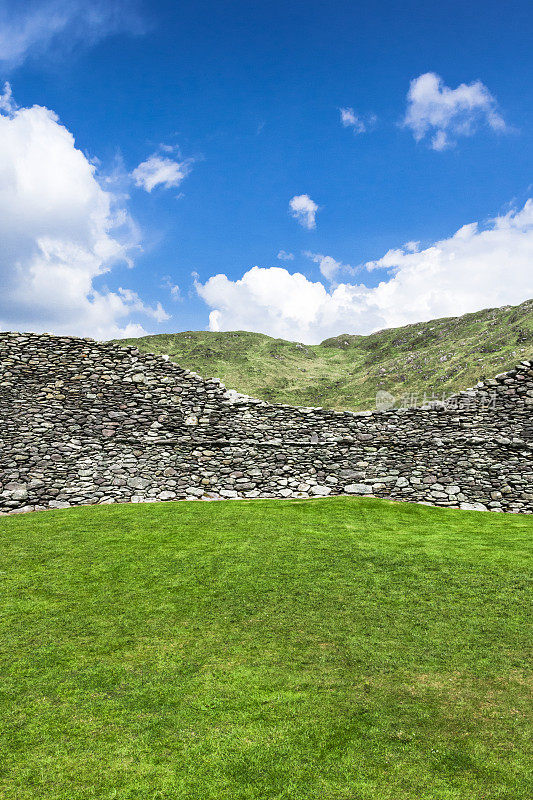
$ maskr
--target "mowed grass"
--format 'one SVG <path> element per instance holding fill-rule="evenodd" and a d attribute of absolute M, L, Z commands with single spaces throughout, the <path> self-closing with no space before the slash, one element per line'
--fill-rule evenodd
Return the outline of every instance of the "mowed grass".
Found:
<path fill-rule="evenodd" d="M 457 512 L 369 499 L 343 498 L 308 501 L 280 500 L 102 506 L 14 516 L 0 520 L 1 541 L 0 588 L 0 799 L 98 800 L 434 800 L 529 799 L 532 795 L 530 764 L 530 594 L 528 573 L 533 516 Z"/>

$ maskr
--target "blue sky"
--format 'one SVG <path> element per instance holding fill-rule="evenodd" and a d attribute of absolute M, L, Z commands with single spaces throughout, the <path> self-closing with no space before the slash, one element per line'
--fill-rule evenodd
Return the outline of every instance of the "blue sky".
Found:
<path fill-rule="evenodd" d="M 56 172 L 65 164 L 65 194 L 58 209 L 77 205 L 67 192 L 92 193 L 93 200 L 78 210 L 91 217 L 105 200 L 90 183 L 94 179 L 112 207 L 127 219 L 121 230 L 104 225 L 96 235 L 77 219 L 67 226 L 48 215 L 17 214 L 23 233 L 0 248 L 0 265 L 7 288 L 0 310 L 1 326 L 100 336 L 193 329 L 251 329 L 311 342 L 341 332 L 353 333 L 524 300 L 533 295 L 533 210 L 525 203 L 531 195 L 533 16 L 531 3 L 325 2 L 234 2 L 199 0 L 192 2 L 6 2 L 0 1 L 0 80 L 11 85 L 0 136 L 9 138 L 10 164 L 21 164 L 14 179 L 0 161 L 0 209 L 33 206 L 31 189 L 20 181 L 33 180 L 41 209 L 57 201 Z M 313 218 L 291 213 L 290 200 L 318 206 Z M 47 109 L 46 134 L 36 133 L 34 106 Z M 167 170 L 168 183 L 146 183 L 156 164 Z M 28 178 L 25 159 L 29 147 L 39 148 L 34 173 Z M 55 169 L 43 177 L 39 169 L 49 146 Z M 92 177 L 70 152 L 69 145 L 94 166 Z M 59 124 L 74 137 L 75 144 L 60 140 Z M 477 222 L 479 227 L 452 239 L 459 229 Z M 103 249 L 122 248 L 110 258 L 100 256 Z M 407 98 L 413 81 L 417 96 Z M 294 258 L 278 259 L 280 250 Z"/>

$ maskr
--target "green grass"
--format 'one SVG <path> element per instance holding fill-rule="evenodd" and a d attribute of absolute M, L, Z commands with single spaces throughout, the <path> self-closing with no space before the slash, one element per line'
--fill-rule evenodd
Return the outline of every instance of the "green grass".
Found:
<path fill-rule="evenodd" d="M 102 506 L 14 516 L 1 519 L 0 594 L 0 799 L 86 800 L 389 800 L 525 800 L 533 795 L 528 773 L 529 660 L 531 656 L 528 575 L 533 517 L 450 511 L 370 499 L 338 498 L 312 501 L 241 501 Z"/>
<path fill-rule="evenodd" d="M 142 351 L 168 355 L 183 366 L 204 375 L 220 378 L 228 387 L 271 402 L 360 410 L 374 408 L 376 391 L 385 390 L 400 398 L 414 395 L 421 404 L 424 396 L 448 394 L 474 385 L 482 376 L 489 377 L 514 367 L 518 360 L 533 358 L 533 299 L 519 305 L 485 310 L 460 317 L 442 319 L 386 330 L 367 336 L 342 335 L 313 346 L 307 346 L 250 332 L 188 332 L 150 336 L 144 338 L 120 340 L 119 344 L 134 344 Z"/>

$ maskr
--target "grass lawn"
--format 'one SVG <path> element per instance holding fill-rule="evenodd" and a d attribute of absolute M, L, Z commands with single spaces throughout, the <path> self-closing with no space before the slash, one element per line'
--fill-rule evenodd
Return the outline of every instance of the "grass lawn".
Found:
<path fill-rule="evenodd" d="M 369 499 L 338 498 L 310 501 L 280 500 L 100 506 L 14 516 L 0 519 L 0 798 L 62 800 L 338 800 L 530 800 L 533 789 L 527 770 L 531 651 L 529 573 L 533 516 L 457 512 Z"/>

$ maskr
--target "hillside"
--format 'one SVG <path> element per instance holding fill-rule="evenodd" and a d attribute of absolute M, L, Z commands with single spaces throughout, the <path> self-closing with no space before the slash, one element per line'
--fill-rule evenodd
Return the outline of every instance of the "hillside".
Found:
<path fill-rule="evenodd" d="M 441 396 L 474 385 L 483 375 L 488 377 L 513 367 L 516 361 L 533 357 L 533 299 L 519 305 L 484 310 L 459 317 L 445 318 L 377 332 L 368 336 L 344 335 L 325 340 L 320 345 L 305 345 L 245 331 L 217 333 L 203 331 L 156 335 L 119 341 L 123 344 L 134 344 L 142 351 L 168 355 L 178 363 L 205 376 L 220 378 L 228 387 L 268 401 L 340 409 L 364 410 L 374 407 L 376 392 L 383 389 L 399 399 L 407 397 L 422 400 L 424 394 Z"/>
<path fill-rule="evenodd" d="M 533 517 L 451 511 L 371 499 L 339 498 L 301 501 L 273 500 L 107 505 L 11 516 L 0 525 L 0 638 L 2 651 L 0 681 L 0 797 L 4 800 L 434 800 L 525 800 L 530 796 L 530 596 L 528 587 Z"/>

